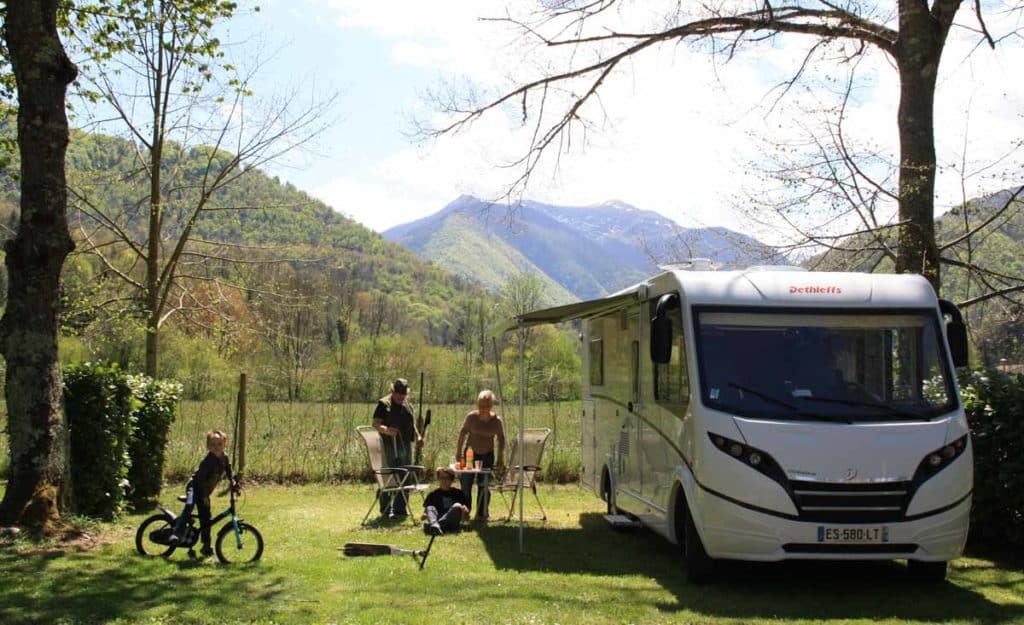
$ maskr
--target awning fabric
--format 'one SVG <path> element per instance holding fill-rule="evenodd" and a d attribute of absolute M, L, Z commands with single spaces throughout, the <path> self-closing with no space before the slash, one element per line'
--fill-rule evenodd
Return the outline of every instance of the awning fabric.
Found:
<path fill-rule="evenodd" d="M 494 334 L 499 335 L 516 329 L 521 326 L 527 327 L 545 324 L 558 323 L 575 319 L 591 317 L 620 308 L 638 300 L 636 290 L 604 298 L 575 303 L 529 312 L 523 315 L 512 318 L 500 323 L 495 329 Z"/>

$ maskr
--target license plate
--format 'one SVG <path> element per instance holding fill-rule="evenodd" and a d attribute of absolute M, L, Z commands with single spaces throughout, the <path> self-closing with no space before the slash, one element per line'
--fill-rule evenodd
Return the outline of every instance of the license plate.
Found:
<path fill-rule="evenodd" d="M 818 526 L 817 539 L 819 543 L 840 544 L 876 544 L 889 542 L 889 528 L 885 526 L 853 527 L 838 527 Z"/>

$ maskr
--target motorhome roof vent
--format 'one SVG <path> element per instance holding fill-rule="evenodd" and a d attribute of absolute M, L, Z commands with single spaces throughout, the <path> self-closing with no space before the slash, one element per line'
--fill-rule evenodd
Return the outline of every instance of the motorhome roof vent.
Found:
<path fill-rule="evenodd" d="M 679 262 L 661 265 L 658 267 L 665 271 L 678 271 L 682 270 L 695 271 L 713 271 L 719 269 L 721 265 L 707 258 L 691 258 Z"/>
<path fill-rule="evenodd" d="M 780 272 L 784 271 L 801 272 L 807 272 L 806 268 L 798 266 L 786 265 L 755 265 L 747 268 L 746 272 L 754 272 L 773 271 Z"/>

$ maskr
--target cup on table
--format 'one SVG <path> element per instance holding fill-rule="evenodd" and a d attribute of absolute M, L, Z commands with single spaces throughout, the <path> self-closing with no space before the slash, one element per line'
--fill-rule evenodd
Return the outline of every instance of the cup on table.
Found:
<path fill-rule="evenodd" d="M 482 460 L 475 460 L 474 463 L 474 467 L 476 471 L 481 471 L 483 467 Z"/>
<path fill-rule="evenodd" d="M 456 460 L 454 464 L 455 469 L 460 471 L 463 467 L 463 462 L 460 460 Z"/>

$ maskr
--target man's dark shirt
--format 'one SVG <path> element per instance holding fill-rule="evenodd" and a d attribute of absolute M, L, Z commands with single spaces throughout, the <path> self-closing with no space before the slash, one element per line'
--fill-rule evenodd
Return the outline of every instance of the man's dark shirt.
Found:
<path fill-rule="evenodd" d="M 196 496 L 200 501 L 210 496 L 223 475 L 227 475 L 228 479 L 232 480 L 232 471 L 229 459 L 226 454 L 222 458 L 218 458 L 214 453 L 208 452 L 191 478 Z"/>
<path fill-rule="evenodd" d="M 414 426 L 414 416 L 407 403 L 398 404 L 393 402 L 391 396 L 389 395 L 378 400 L 373 416 L 374 421 L 380 419 L 384 426 L 398 428 L 402 443 L 409 444 L 416 443 L 416 434 Z"/>
<path fill-rule="evenodd" d="M 439 515 L 443 516 L 453 505 L 457 503 L 470 507 L 470 502 L 463 492 L 457 488 L 453 488 L 446 490 L 439 488 L 431 492 L 426 498 L 424 502 L 424 508 L 431 506 L 435 507 Z"/>

